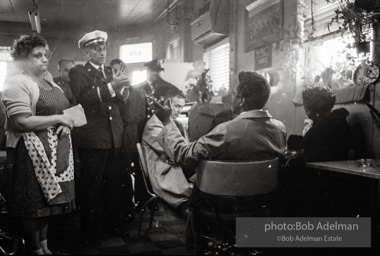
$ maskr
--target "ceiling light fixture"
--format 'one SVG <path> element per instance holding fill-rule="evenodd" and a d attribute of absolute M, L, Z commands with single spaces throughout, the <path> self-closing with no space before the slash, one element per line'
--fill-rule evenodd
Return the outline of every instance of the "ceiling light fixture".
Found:
<path fill-rule="evenodd" d="M 39 14 L 37 5 L 35 5 L 34 0 L 33 1 L 33 7 L 32 11 L 28 11 L 29 21 L 30 21 L 33 32 L 38 33 L 42 32 L 41 31 L 40 17 Z"/>

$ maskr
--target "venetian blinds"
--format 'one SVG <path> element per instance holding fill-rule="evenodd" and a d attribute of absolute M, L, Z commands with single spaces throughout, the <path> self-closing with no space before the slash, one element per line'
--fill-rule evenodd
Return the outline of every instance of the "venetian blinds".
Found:
<path fill-rule="evenodd" d="M 334 11 L 338 8 L 337 4 L 333 2 L 329 3 L 325 0 L 309 0 L 311 1 L 306 1 L 305 12 L 306 17 L 305 22 L 305 28 L 306 36 L 318 37 L 337 31 L 338 27 L 338 24 L 334 22 L 332 24 L 331 19 L 334 17 L 335 13 Z M 331 25 L 328 27 L 329 22 Z"/>
<path fill-rule="evenodd" d="M 207 50 L 204 54 L 204 60 L 208 68 L 210 68 L 209 74 L 212 81 L 213 89 L 217 92 L 224 88 L 229 89 L 230 77 L 230 46 L 229 42 L 225 42 L 221 44 L 211 48 Z"/>
<path fill-rule="evenodd" d="M 169 60 L 173 61 L 180 62 L 181 58 L 181 51 L 180 38 L 177 38 L 169 42 L 166 54 L 166 59 Z"/>
<path fill-rule="evenodd" d="M 11 50 L 11 47 L 8 47 L 0 46 L 0 61 L 11 61 L 12 59 L 10 54 Z"/>
<path fill-rule="evenodd" d="M 2 91 L 8 68 L 8 64 L 12 59 L 10 53 L 11 49 L 10 47 L 6 47 L 0 46 L 0 91 Z"/>

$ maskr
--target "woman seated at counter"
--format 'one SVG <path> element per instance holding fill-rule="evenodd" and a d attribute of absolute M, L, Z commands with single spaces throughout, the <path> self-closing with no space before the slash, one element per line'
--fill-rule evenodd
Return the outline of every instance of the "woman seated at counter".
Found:
<path fill-rule="evenodd" d="M 294 135 L 290 136 L 288 142 L 288 149 L 295 149 L 302 153 L 292 160 L 283 173 L 283 195 L 285 203 L 284 205 L 286 214 L 295 215 L 304 215 L 327 216 L 335 213 L 335 207 L 330 206 L 335 202 L 340 201 L 335 193 L 340 191 L 344 182 L 341 176 L 328 172 L 316 172 L 305 167 L 305 162 L 331 161 L 346 160 L 350 146 L 350 128 L 347 121 L 349 113 L 345 108 L 340 108 L 332 110 L 335 104 L 336 99 L 335 95 L 331 89 L 327 87 L 306 87 L 303 91 L 302 96 L 306 115 L 310 119 L 310 123 L 306 126 L 303 133 L 305 137 Z M 305 207 L 300 203 L 300 199 L 304 201 Z"/>
<path fill-rule="evenodd" d="M 340 108 L 332 110 L 335 104 L 336 99 L 335 95 L 331 89 L 327 87 L 306 87 L 303 91 L 302 96 L 306 115 L 309 119 L 303 131 L 303 136 L 291 135 L 288 140 L 288 150 L 296 150 L 304 153 L 299 156 L 295 162 L 304 165 L 305 162 L 328 161 L 346 160 L 350 147 L 350 128 L 347 121 L 349 113 L 345 108 Z"/>
<path fill-rule="evenodd" d="M 335 104 L 336 99 L 335 95 L 331 89 L 326 87 L 306 87 L 303 92 L 302 95 L 306 114 L 312 123 L 306 132 L 301 147 L 304 151 L 304 157 L 306 162 L 345 160 L 347 157 L 350 145 L 349 144 L 350 129 L 347 120 L 349 113 L 345 108 L 341 108 L 331 111 Z"/>

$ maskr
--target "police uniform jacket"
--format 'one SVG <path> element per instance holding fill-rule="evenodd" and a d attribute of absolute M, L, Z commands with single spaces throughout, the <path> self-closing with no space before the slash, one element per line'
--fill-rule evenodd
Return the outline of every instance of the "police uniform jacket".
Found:
<path fill-rule="evenodd" d="M 137 153 L 137 149 L 136 144 L 141 141 L 143 130 L 147 120 L 147 115 L 146 113 L 147 109 L 146 104 L 145 91 L 134 88 L 132 85 L 129 89 L 129 98 L 125 103 L 121 105 L 121 113 L 124 126 L 123 145 L 125 152 L 133 153 Z"/>
<path fill-rule="evenodd" d="M 132 152 L 137 153 L 136 142 L 142 142 L 142 136 L 145 125 L 148 120 L 152 117 L 154 113 L 154 109 L 148 104 L 146 99 L 145 94 L 152 95 L 159 100 L 165 96 L 166 92 L 174 88 L 178 88 L 173 85 L 165 81 L 160 77 L 155 81 L 153 83 L 154 90 L 153 94 L 151 88 L 147 81 L 145 81 L 135 86 L 130 86 L 130 95 L 127 102 L 121 106 L 121 110 L 124 127 L 123 146 L 126 152 Z"/>
<path fill-rule="evenodd" d="M 107 84 L 112 81 L 112 71 L 110 67 L 104 67 L 105 79 L 102 73 L 96 69 L 88 62 L 83 65 L 78 65 L 71 69 L 69 74 L 72 91 L 77 101 L 84 109 L 87 120 L 87 124 L 80 127 L 74 128 L 72 135 L 74 146 L 81 148 L 91 148 L 104 149 L 117 148 L 121 146 L 122 142 L 123 125 L 119 109 L 120 100 L 117 96 L 112 97 Z"/>
<path fill-rule="evenodd" d="M 172 89 L 178 89 L 177 87 L 170 83 L 164 80 L 160 77 L 158 77 L 157 80 L 152 83 L 152 85 L 154 88 L 153 96 L 158 99 L 160 100 L 162 96 L 163 98 L 167 92 Z M 144 82 L 137 85 L 136 86 L 137 89 L 144 89 L 147 94 L 151 95 L 152 93 L 151 89 L 147 81 Z"/>

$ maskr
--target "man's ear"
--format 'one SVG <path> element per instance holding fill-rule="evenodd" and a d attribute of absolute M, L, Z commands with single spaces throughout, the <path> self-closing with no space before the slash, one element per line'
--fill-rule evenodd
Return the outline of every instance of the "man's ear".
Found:
<path fill-rule="evenodd" d="M 246 99 L 244 97 L 240 99 L 242 100 L 241 101 L 240 106 L 242 107 L 244 104 Z"/>
<path fill-rule="evenodd" d="M 84 49 L 84 52 L 86 56 L 88 56 L 89 50 L 90 49 Z"/>

